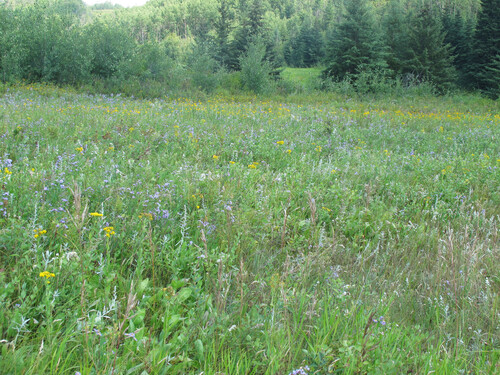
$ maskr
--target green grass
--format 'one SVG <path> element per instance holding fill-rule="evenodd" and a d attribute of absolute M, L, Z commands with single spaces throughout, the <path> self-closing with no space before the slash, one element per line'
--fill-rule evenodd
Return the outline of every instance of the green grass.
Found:
<path fill-rule="evenodd" d="M 282 84 L 290 90 L 290 87 L 294 87 L 301 91 L 307 91 L 310 95 L 312 91 L 318 87 L 320 75 L 321 77 L 322 68 L 288 68 L 290 67 L 284 69 L 281 75 L 282 80 L 283 80 Z"/>
<path fill-rule="evenodd" d="M 0 101 L 0 292 L 1 372 L 8 374 L 202 374 L 288 374 L 294 370 L 309 374 L 497 373 L 499 365 L 499 252 L 498 239 L 500 164 L 498 103 L 471 96 L 441 97 L 412 97 L 363 100 L 326 94 L 273 99 L 212 97 L 197 102 L 184 98 L 145 101 L 115 96 L 92 96 L 46 86 L 22 86 L 6 89 Z"/>

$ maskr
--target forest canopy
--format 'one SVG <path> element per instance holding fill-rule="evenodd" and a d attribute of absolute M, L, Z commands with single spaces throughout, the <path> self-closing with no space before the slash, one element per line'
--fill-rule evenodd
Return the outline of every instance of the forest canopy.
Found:
<path fill-rule="evenodd" d="M 263 88 L 248 81 L 277 78 L 282 67 L 322 67 L 323 88 L 330 82 L 349 82 L 369 90 L 375 89 L 373 82 L 399 82 L 403 84 L 431 83 L 439 93 L 454 89 L 478 90 L 492 97 L 498 97 L 499 90 L 500 32 L 500 0 L 373 0 L 349 0 L 339 1 L 315 0 L 151 0 L 141 7 L 124 8 L 107 3 L 89 7 L 80 0 L 8 0 L 0 3 L 0 79 L 5 82 L 28 81 L 75 85 L 117 85 L 134 82 L 142 86 L 145 82 L 173 89 L 191 87 L 209 91 L 221 85 L 234 84 L 257 91 Z M 228 79 L 228 74 L 241 71 L 249 58 L 263 68 Z"/>

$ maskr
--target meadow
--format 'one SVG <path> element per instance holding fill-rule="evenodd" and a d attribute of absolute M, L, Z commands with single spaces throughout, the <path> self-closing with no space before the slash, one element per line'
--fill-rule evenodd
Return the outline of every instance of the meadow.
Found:
<path fill-rule="evenodd" d="M 213 96 L 197 101 L 184 98 L 141 100 L 114 95 L 91 95 L 41 84 L 4 88 L 0 100 L 0 374 L 388 374 L 495 374 L 500 370 L 500 251 L 498 243 L 500 212 L 500 112 L 497 102 L 473 96 L 364 99 L 325 94 L 269 98 Z"/>

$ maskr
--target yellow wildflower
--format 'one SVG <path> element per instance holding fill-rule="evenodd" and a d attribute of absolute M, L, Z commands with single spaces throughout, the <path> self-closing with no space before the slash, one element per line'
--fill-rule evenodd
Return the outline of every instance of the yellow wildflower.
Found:
<path fill-rule="evenodd" d="M 277 141 L 276 143 L 279 145 L 283 145 L 284 143 L 284 141 Z"/>
<path fill-rule="evenodd" d="M 34 229 L 34 234 L 35 232 L 34 237 L 35 239 L 47 233 L 47 231 L 42 229 Z"/>
<path fill-rule="evenodd" d="M 39 274 L 40 277 L 45 278 L 47 279 L 47 283 L 50 284 L 49 278 L 50 279 L 51 277 L 55 277 L 55 274 L 47 271 L 44 271 Z"/>
<path fill-rule="evenodd" d="M 108 227 L 103 228 L 103 229 L 106 233 L 106 237 L 111 237 L 109 236 L 115 235 L 114 228 L 110 226 Z"/>
<path fill-rule="evenodd" d="M 101 217 L 104 215 L 102 214 L 97 212 L 94 212 L 90 213 L 91 216 L 96 217 Z"/>

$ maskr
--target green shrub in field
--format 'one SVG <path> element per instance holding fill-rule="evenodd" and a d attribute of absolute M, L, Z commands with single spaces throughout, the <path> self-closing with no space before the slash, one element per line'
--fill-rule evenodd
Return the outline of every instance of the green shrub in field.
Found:
<path fill-rule="evenodd" d="M 261 40 L 257 40 L 250 44 L 247 51 L 244 56 L 240 58 L 241 74 L 241 81 L 244 88 L 259 94 L 268 92 L 271 88 L 271 84 L 270 74 L 272 69 L 270 64 L 265 58 L 266 52 L 265 45 Z"/>

